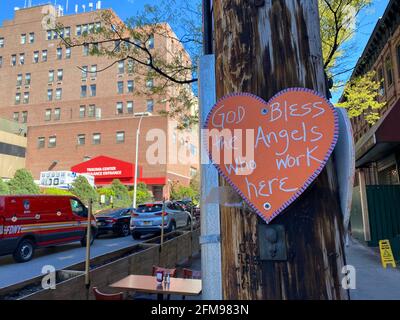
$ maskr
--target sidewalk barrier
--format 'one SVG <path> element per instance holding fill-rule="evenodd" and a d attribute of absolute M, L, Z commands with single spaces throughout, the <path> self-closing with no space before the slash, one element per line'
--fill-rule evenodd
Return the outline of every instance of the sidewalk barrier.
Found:
<path fill-rule="evenodd" d="M 112 291 L 109 285 L 131 274 L 151 275 L 153 265 L 160 265 L 164 267 L 171 268 L 184 261 L 190 260 L 193 255 L 199 253 L 200 247 L 199 242 L 200 230 L 199 228 L 192 231 L 176 231 L 164 236 L 165 239 L 161 249 L 160 242 L 160 237 L 153 238 L 127 248 L 122 249 L 91 259 L 90 268 L 91 287 L 97 287 L 101 290 Z M 4 299 L 29 300 L 86 300 L 84 267 L 86 263 L 82 262 L 68 267 L 65 269 L 56 272 L 56 289 L 41 289 L 41 282 L 43 275 L 16 285 L 11 286 L 0 290 L 0 300 Z M 90 299 L 95 299 L 91 290 L 90 290 Z"/>

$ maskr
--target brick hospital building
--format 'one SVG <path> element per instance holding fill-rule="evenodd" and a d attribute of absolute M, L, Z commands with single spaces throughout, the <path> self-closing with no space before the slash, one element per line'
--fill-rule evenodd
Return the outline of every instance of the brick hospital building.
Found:
<path fill-rule="evenodd" d="M 138 90 L 135 76 L 135 69 L 129 61 L 121 61 L 104 71 L 98 72 L 114 62 L 106 57 L 90 55 L 88 46 L 80 46 L 68 48 L 62 45 L 57 33 L 42 26 L 43 17 L 47 12 L 56 11 L 52 4 L 21 9 L 16 9 L 12 20 L 4 21 L 0 29 L 0 117 L 27 125 L 28 129 L 27 138 L 26 166 L 38 181 L 41 171 L 79 170 L 83 172 L 96 172 L 96 185 L 107 185 L 116 177 L 128 185 L 133 185 L 136 138 L 136 131 L 141 118 L 138 181 L 146 183 L 157 200 L 168 195 L 170 182 L 177 181 L 186 186 L 198 170 L 198 140 L 195 132 L 182 132 L 176 129 L 176 121 L 159 113 L 163 110 L 169 111 L 169 101 L 150 94 L 154 79 L 147 79 L 143 85 L 142 92 L 148 90 L 149 94 L 135 94 Z M 64 36 L 78 37 L 102 25 L 99 16 L 100 9 L 95 11 L 65 15 L 58 12 L 57 21 L 64 26 Z M 161 129 L 167 136 L 166 143 L 166 164 L 149 164 L 146 158 L 146 151 L 154 142 L 145 140 L 149 129 Z M 190 61 L 189 56 L 182 46 L 171 37 L 153 35 L 149 46 L 152 51 L 163 50 L 167 53 L 165 59 L 172 59 L 174 52 L 180 52 Z M 192 160 L 186 164 L 172 163 L 168 157 L 169 150 L 183 146 Z M 165 23 L 165 29 L 173 35 L 173 31 Z"/>

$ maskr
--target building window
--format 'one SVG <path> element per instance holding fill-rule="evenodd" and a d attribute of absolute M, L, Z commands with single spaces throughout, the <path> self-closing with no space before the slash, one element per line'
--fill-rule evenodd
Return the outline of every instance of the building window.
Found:
<path fill-rule="evenodd" d="M 22 74 L 18 74 L 17 77 L 17 86 L 21 86 L 22 84 Z"/>
<path fill-rule="evenodd" d="M 87 44 L 86 43 L 83 47 L 83 54 L 84 56 L 88 56 L 89 54 L 89 45 Z"/>
<path fill-rule="evenodd" d="M 190 169 L 190 177 L 193 178 L 197 175 L 197 169 L 192 167 Z"/>
<path fill-rule="evenodd" d="M 125 141 L 125 133 L 124 131 L 120 131 L 116 133 L 116 143 L 124 143 Z"/>
<path fill-rule="evenodd" d="M 97 93 L 96 84 L 92 84 L 91 86 L 90 84 L 90 95 L 91 97 L 95 97 Z"/>
<path fill-rule="evenodd" d="M 99 133 L 94 133 L 92 137 L 92 144 L 95 145 L 99 145 L 101 142 L 101 134 Z"/>
<path fill-rule="evenodd" d="M 134 109 L 133 105 L 133 101 L 128 101 L 127 104 L 127 113 L 129 114 L 133 114 L 133 109 Z"/>
<path fill-rule="evenodd" d="M 24 92 L 23 101 L 24 104 L 29 104 L 29 96 L 30 96 L 29 92 Z"/>
<path fill-rule="evenodd" d="M 85 98 L 87 95 L 87 87 L 86 85 L 82 85 L 81 88 L 81 95 L 80 93 L 81 98 Z"/>
<path fill-rule="evenodd" d="M 91 68 L 91 72 L 90 70 L 91 74 L 92 79 L 93 78 L 97 77 L 97 65 L 92 65 Z"/>
<path fill-rule="evenodd" d="M 15 122 L 19 122 L 19 112 L 14 112 L 13 115 L 13 119 Z"/>
<path fill-rule="evenodd" d="M 87 78 L 87 74 L 88 68 L 87 66 L 82 66 L 81 69 L 81 75 L 82 79 L 86 79 Z"/>
<path fill-rule="evenodd" d="M 88 108 L 88 117 L 91 117 L 92 118 L 96 116 L 96 106 L 94 105 L 89 105 Z"/>
<path fill-rule="evenodd" d="M 152 89 L 154 85 L 154 83 L 153 79 L 147 79 L 146 83 L 146 87 L 149 89 Z"/>
<path fill-rule="evenodd" d="M 52 89 L 48 89 L 47 94 L 47 101 L 52 101 L 53 99 L 53 91 Z"/>
<path fill-rule="evenodd" d="M 25 54 L 23 53 L 21 53 L 19 57 L 19 61 L 20 65 L 24 65 L 25 59 Z"/>
<path fill-rule="evenodd" d="M 76 34 L 77 36 L 81 36 L 82 32 L 82 30 L 81 25 L 77 25 L 76 28 Z"/>
<path fill-rule="evenodd" d="M 16 55 L 12 55 L 11 58 L 11 66 L 16 66 Z"/>
<path fill-rule="evenodd" d="M 68 47 L 66 49 L 66 59 L 70 59 L 71 57 L 71 49 L 72 48 Z"/>
<path fill-rule="evenodd" d="M 118 72 L 119 74 L 123 74 L 124 72 L 124 61 L 119 61 L 118 64 Z"/>
<path fill-rule="evenodd" d="M 398 73 L 400 79 L 400 43 L 397 47 L 397 59 Z"/>
<path fill-rule="evenodd" d="M 52 40 L 53 36 L 53 31 L 52 30 L 48 30 L 47 33 L 47 40 Z"/>
<path fill-rule="evenodd" d="M 123 94 L 124 88 L 124 82 L 122 81 L 118 81 L 117 86 L 117 90 L 118 94 Z"/>
<path fill-rule="evenodd" d="M 118 115 L 123 114 L 123 103 L 121 102 L 117 102 L 116 107 L 116 114 Z"/>
<path fill-rule="evenodd" d="M 28 86 L 31 84 L 31 75 L 30 73 L 26 73 L 25 76 L 25 85 Z"/>
<path fill-rule="evenodd" d="M 46 109 L 45 112 L 45 121 L 50 121 L 51 119 L 52 110 L 50 109 Z"/>
<path fill-rule="evenodd" d="M 382 67 L 381 66 L 378 70 L 378 82 L 380 82 L 379 94 L 382 96 L 386 95 L 385 94 L 385 85 L 384 72 Z"/>
<path fill-rule="evenodd" d="M 2 37 L 0 37 L 0 48 L 4 48 L 4 38 Z"/>
<path fill-rule="evenodd" d="M 86 138 L 85 134 L 78 134 L 77 137 L 77 145 L 85 145 L 85 138 Z"/>
<path fill-rule="evenodd" d="M 57 56 L 57 60 L 61 60 L 62 58 L 62 48 L 57 48 L 57 53 L 56 54 Z"/>
<path fill-rule="evenodd" d="M 116 40 L 115 43 L 114 51 L 116 52 L 120 52 L 121 48 L 121 42 L 120 40 Z"/>
<path fill-rule="evenodd" d="M 390 55 L 389 54 L 386 58 L 385 63 L 385 67 L 387 79 L 388 88 L 389 87 L 392 85 L 393 85 L 393 69 L 392 60 Z"/>
<path fill-rule="evenodd" d="M 2 67 L 3 63 L 3 58 L 4 57 L 0 56 L 0 69 Z"/>
<path fill-rule="evenodd" d="M 79 116 L 80 118 L 84 118 L 86 114 L 86 106 L 82 105 L 81 105 L 79 111 Z"/>
<path fill-rule="evenodd" d="M 49 136 L 48 146 L 49 148 L 53 148 L 56 147 L 56 136 L 51 136 L 50 138 Z"/>
<path fill-rule="evenodd" d="M 133 73 L 134 69 L 134 61 L 132 59 L 128 59 L 127 61 L 127 65 L 128 73 L 131 74 Z"/>
<path fill-rule="evenodd" d="M 127 87 L 128 93 L 132 93 L 134 89 L 134 84 L 133 80 L 129 80 L 127 83 Z"/>
<path fill-rule="evenodd" d="M 39 62 L 39 51 L 35 51 L 33 55 L 33 63 L 35 63 L 35 64 Z"/>
<path fill-rule="evenodd" d="M 61 100 L 62 98 L 62 90 L 61 88 L 57 88 L 56 90 L 56 94 L 55 99 L 57 100 Z"/>
<path fill-rule="evenodd" d="M 45 147 L 45 137 L 38 137 L 37 144 L 38 149 L 41 149 Z"/>
<path fill-rule="evenodd" d="M 154 102 L 151 98 L 150 100 L 147 100 L 147 112 L 151 112 L 149 113 L 153 112 L 154 108 Z"/>
<path fill-rule="evenodd" d="M 29 33 L 29 42 L 30 44 L 34 43 L 35 39 L 35 35 L 32 31 L 32 33 Z"/>
<path fill-rule="evenodd" d="M 25 44 L 26 42 L 26 34 L 21 34 L 20 38 L 20 42 L 21 44 Z"/>
<path fill-rule="evenodd" d="M 54 70 L 49 70 L 48 75 L 48 83 L 52 83 L 54 80 Z"/>
<path fill-rule="evenodd" d="M 46 62 L 47 60 L 47 50 L 42 50 L 42 62 Z"/>
<path fill-rule="evenodd" d="M 27 123 L 28 116 L 28 112 L 27 111 L 23 111 L 22 114 L 22 123 Z"/>
<path fill-rule="evenodd" d="M 149 49 L 154 49 L 154 35 L 152 34 L 149 39 L 148 41 L 148 45 Z"/>
<path fill-rule="evenodd" d="M 65 37 L 68 37 L 66 38 L 70 37 L 71 33 L 71 28 L 70 27 L 66 27 L 64 30 L 65 34 Z"/>
<path fill-rule="evenodd" d="M 21 100 L 21 93 L 16 93 L 15 100 L 15 104 L 18 105 L 20 104 Z"/>
<path fill-rule="evenodd" d="M 54 120 L 60 120 L 61 116 L 61 109 L 59 108 L 55 108 L 54 111 Z"/>
<path fill-rule="evenodd" d="M 57 79 L 58 81 L 62 81 L 63 79 L 63 69 L 58 69 L 57 74 Z"/>
<path fill-rule="evenodd" d="M 82 35 L 87 35 L 88 31 L 88 25 L 86 24 L 84 25 L 82 25 Z"/>
<path fill-rule="evenodd" d="M 99 52 L 99 44 L 97 43 L 93 43 L 92 46 L 92 53 L 94 54 L 98 54 Z"/>

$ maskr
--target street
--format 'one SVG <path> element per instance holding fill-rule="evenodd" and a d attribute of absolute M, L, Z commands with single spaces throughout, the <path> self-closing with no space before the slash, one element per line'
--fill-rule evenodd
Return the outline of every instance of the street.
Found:
<path fill-rule="evenodd" d="M 389 267 L 385 269 L 382 267 L 380 259 L 379 252 L 374 248 L 365 247 L 355 240 L 350 240 L 349 245 L 346 249 L 347 264 L 355 266 L 356 272 L 356 290 L 350 290 L 351 300 L 396 300 L 400 299 L 400 270 Z"/>
<path fill-rule="evenodd" d="M 38 249 L 35 254 L 32 260 L 26 263 L 16 263 L 13 259 L 11 255 L 0 257 L 0 288 L 1 288 L 33 278 L 42 274 L 41 271 L 44 265 L 52 265 L 58 270 L 60 270 L 71 265 L 84 261 L 85 257 L 85 248 L 83 248 L 79 242 L 63 245 L 50 248 Z M 142 240 L 133 240 L 131 236 L 125 237 L 118 237 L 105 235 L 95 240 L 91 248 L 91 257 L 94 257 L 133 245 L 133 244 L 142 242 Z"/>

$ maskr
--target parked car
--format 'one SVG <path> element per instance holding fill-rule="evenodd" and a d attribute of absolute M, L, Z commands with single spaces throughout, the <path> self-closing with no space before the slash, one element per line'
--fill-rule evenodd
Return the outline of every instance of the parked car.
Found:
<path fill-rule="evenodd" d="M 82 246 L 86 246 L 86 237 L 88 210 L 82 202 L 77 198 L 73 196 L 22 195 L 20 196 L 0 196 L 0 255 L 12 254 L 16 262 L 28 262 L 34 255 L 35 249 L 79 241 L 81 242 Z M 93 242 L 97 229 L 94 216 L 92 222 L 91 243 Z"/>
<path fill-rule="evenodd" d="M 200 215 L 200 210 L 199 206 L 195 205 L 191 200 L 176 200 L 178 201 L 174 201 L 183 207 L 185 211 L 187 211 L 193 214 L 194 218 L 199 219 Z"/>
<path fill-rule="evenodd" d="M 141 238 L 142 235 L 149 234 L 157 234 L 161 232 L 162 220 L 162 215 L 164 212 L 164 229 L 166 233 L 171 232 L 179 228 L 187 226 L 191 224 L 190 213 L 184 210 L 183 207 L 178 204 L 171 201 L 166 201 L 164 206 L 162 202 L 157 202 L 140 205 L 136 208 L 132 214 L 130 229 L 133 238 L 137 240 Z"/>
<path fill-rule="evenodd" d="M 97 236 L 104 234 L 112 233 L 120 236 L 127 237 L 130 233 L 130 222 L 131 218 L 132 210 L 131 208 L 118 208 L 116 209 L 110 209 L 104 210 L 100 212 L 95 215 L 96 220 L 98 229 Z"/>

